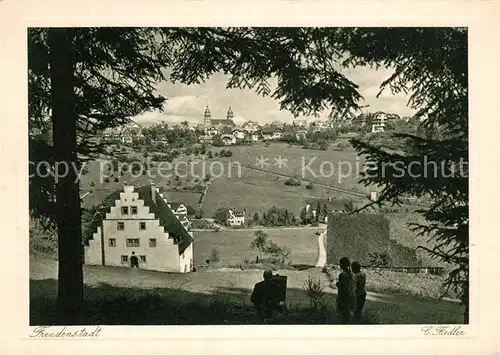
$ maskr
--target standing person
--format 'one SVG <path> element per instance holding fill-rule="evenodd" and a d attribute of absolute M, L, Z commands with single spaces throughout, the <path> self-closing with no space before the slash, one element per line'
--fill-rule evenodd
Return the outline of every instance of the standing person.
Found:
<path fill-rule="evenodd" d="M 138 257 L 136 256 L 134 251 L 132 251 L 131 262 L 131 268 L 135 268 L 133 267 L 139 268 L 139 266 Z"/>
<path fill-rule="evenodd" d="M 365 273 L 361 271 L 360 263 L 356 261 L 351 264 L 351 269 L 355 276 L 356 290 L 355 292 L 356 296 L 356 307 L 354 313 L 354 317 L 356 320 L 360 320 L 362 311 L 365 304 L 366 298 L 366 277 Z"/>
<path fill-rule="evenodd" d="M 337 301 L 337 310 L 343 323 L 348 323 L 351 319 L 351 313 L 355 308 L 356 303 L 355 298 L 355 278 L 354 274 L 350 271 L 350 260 L 346 257 L 342 257 L 339 261 L 339 265 L 343 271 L 339 274 L 338 281 L 336 284 L 338 290 Z"/>

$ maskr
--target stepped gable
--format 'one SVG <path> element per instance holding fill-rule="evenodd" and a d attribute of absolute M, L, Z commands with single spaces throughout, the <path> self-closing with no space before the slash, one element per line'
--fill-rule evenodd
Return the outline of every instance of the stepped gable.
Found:
<path fill-rule="evenodd" d="M 145 185 L 134 190 L 138 193 L 140 199 L 144 201 L 144 206 L 149 207 L 149 211 L 154 214 L 159 221 L 160 225 L 164 227 L 165 232 L 169 233 L 169 238 L 173 239 L 177 242 L 179 254 L 182 254 L 185 250 L 194 240 L 181 223 L 157 190 L 156 201 L 153 201 L 150 185 Z M 87 246 L 88 244 L 88 240 L 93 239 L 93 234 L 97 228 L 102 225 L 102 222 L 110 211 L 111 207 L 115 205 L 115 201 L 120 199 L 120 194 L 123 190 L 117 190 L 106 197 L 100 207 L 100 212 L 96 215 L 92 222 L 92 227 L 85 231 L 84 239 Z"/>

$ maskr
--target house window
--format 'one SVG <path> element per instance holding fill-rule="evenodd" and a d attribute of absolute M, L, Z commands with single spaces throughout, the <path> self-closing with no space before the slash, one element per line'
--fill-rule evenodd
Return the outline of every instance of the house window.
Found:
<path fill-rule="evenodd" d="M 124 222 L 117 222 L 117 230 L 119 231 L 123 231 L 124 229 Z"/>
<path fill-rule="evenodd" d="M 132 215 L 136 215 L 137 213 L 137 206 L 131 206 L 131 213 Z"/>
<path fill-rule="evenodd" d="M 121 210 L 123 215 L 127 215 L 129 214 L 128 207 L 121 207 Z"/>
<path fill-rule="evenodd" d="M 149 246 L 152 247 L 156 247 L 156 240 L 155 238 L 151 238 L 150 240 L 149 238 Z"/>
<path fill-rule="evenodd" d="M 140 222 L 139 224 L 140 230 L 146 230 L 146 222 Z"/>
<path fill-rule="evenodd" d="M 109 247 L 116 247 L 116 239 L 114 238 L 109 238 Z"/>
<path fill-rule="evenodd" d="M 121 258 L 121 262 L 123 263 L 127 263 L 128 261 L 128 256 L 126 255 L 122 255 Z"/>
<path fill-rule="evenodd" d="M 130 238 L 126 240 L 127 247 L 138 247 L 140 246 L 139 239 L 137 238 Z"/>
<path fill-rule="evenodd" d="M 146 262 L 146 256 L 144 255 L 140 255 L 140 258 L 142 262 Z"/>

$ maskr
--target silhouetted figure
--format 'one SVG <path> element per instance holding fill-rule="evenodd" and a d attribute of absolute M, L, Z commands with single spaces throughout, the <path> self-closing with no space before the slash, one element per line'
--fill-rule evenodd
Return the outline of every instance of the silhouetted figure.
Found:
<path fill-rule="evenodd" d="M 270 318 L 273 316 L 273 312 L 279 308 L 279 304 L 282 292 L 280 283 L 273 276 L 272 271 L 266 270 L 263 274 L 264 280 L 255 284 L 253 292 L 251 296 L 251 301 L 256 309 L 263 312 L 266 318 Z"/>
<path fill-rule="evenodd" d="M 360 320 L 362 311 L 365 304 L 366 298 L 366 277 L 365 273 L 361 271 L 361 267 L 359 263 L 355 261 L 351 264 L 351 269 L 354 274 L 356 287 L 355 289 L 356 299 L 356 307 L 354 313 L 354 317 L 356 320 Z"/>
<path fill-rule="evenodd" d="M 338 290 L 337 303 L 337 310 L 343 323 L 348 323 L 351 319 L 351 312 L 355 310 L 356 305 L 355 286 L 354 274 L 350 271 L 350 260 L 346 257 L 342 257 L 339 261 L 339 265 L 343 271 L 339 274 L 338 281 L 336 284 Z"/>
<path fill-rule="evenodd" d="M 136 256 L 134 251 L 133 250 L 132 255 L 130 260 L 131 264 L 131 268 L 135 268 L 133 267 L 139 268 L 139 264 L 138 257 Z"/>

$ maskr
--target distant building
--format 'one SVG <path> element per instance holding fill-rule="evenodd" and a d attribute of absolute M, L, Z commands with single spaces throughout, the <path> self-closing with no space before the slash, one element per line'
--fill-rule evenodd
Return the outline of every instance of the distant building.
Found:
<path fill-rule="evenodd" d="M 253 133 L 257 131 L 260 127 L 260 126 L 257 122 L 253 121 L 246 121 L 242 126 L 243 130 L 249 133 Z"/>
<path fill-rule="evenodd" d="M 283 129 L 278 127 L 277 127 L 273 130 L 272 134 L 272 138 L 273 140 L 277 140 L 281 138 L 283 134 Z"/>
<path fill-rule="evenodd" d="M 299 127 L 302 128 L 307 128 L 308 124 L 308 121 L 303 119 L 296 119 L 294 120 L 293 121 L 293 126 Z"/>
<path fill-rule="evenodd" d="M 137 260 L 139 268 L 158 271 L 186 273 L 191 271 L 193 266 L 193 236 L 187 230 L 155 186 L 151 184 L 136 189 L 132 186 L 124 185 L 123 191 L 117 191 L 106 198 L 109 207 L 100 214 L 102 218 L 96 231 L 86 240 L 84 248 L 84 260 L 86 265 L 96 265 L 126 267 L 131 267 L 133 262 Z"/>
<path fill-rule="evenodd" d="M 188 218 L 187 217 L 187 209 L 185 205 L 181 203 L 177 202 L 167 202 L 168 207 L 169 206 L 181 223 L 186 230 L 189 230 L 190 222 Z"/>
<path fill-rule="evenodd" d="M 258 143 L 261 139 L 262 138 L 260 134 L 257 132 L 253 132 L 255 133 L 251 133 L 249 137 L 250 137 L 250 141 L 253 143 Z"/>
<path fill-rule="evenodd" d="M 261 132 L 263 140 L 272 140 L 274 136 L 274 128 L 272 127 L 267 126 L 267 127 L 262 128 Z"/>
<path fill-rule="evenodd" d="M 225 128 L 229 128 L 230 131 L 236 126 L 233 121 L 234 114 L 230 105 L 225 119 L 212 119 L 210 110 L 207 104 L 204 114 L 204 136 L 202 140 L 209 142 L 213 139 L 214 136 L 221 133 Z"/>
<path fill-rule="evenodd" d="M 237 127 L 233 129 L 232 132 L 236 139 L 242 140 L 245 139 L 246 134 L 245 130 L 241 127 Z"/>
<path fill-rule="evenodd" d="M 324 223 L 328 223 L 328 215 L 331 213 L 343 213 L 347 200 L 341 199 L 341 200 L 330 198 L 313 198 L 309 199 L 306 199 L 305 204 L 303 210 L 305 210 L 306 219 L 311 222 L 316 220 L 317 208 L 319 203 L 321 210 L 326 210 L 326 214 L 324 212 L 320 215 L 319 222 Z"/>
<path fill-rule="evenodd" d="M 236 137 L 234 135 L 230 134 L 225 134 L 221 136 L 221 138 L 225 145 L 232 145 L 236 144 Z"/>
<path fill-rule="evenodd" d="M 307 133 L 308 133 L 305 129 L 301 129 L 297 131 L 296 131 L 295 135 L 296 135 L 297 140 L 306 139 Z"/>
<path fill-rule="evenodd" d="M 385 130 L 385 125 L 387 117 L 387 114 L 380 112 L 381 113 L 377 113 L 373 119 L 372 128 L 372 133 L 380 132 L 384 132 Z"/>
<path fill-rule="evenodd" d="M 227 222 L 229 226 L 240 226 L 244 224 L 245 220 L 246 210 L 244 210 L 240 212 L 236 211 L 236 209 L 229 209 L 229 217 L 227 221 Z"/>

